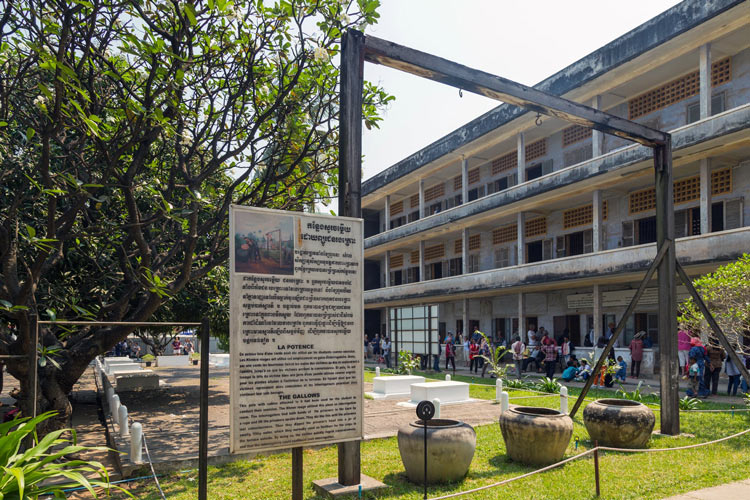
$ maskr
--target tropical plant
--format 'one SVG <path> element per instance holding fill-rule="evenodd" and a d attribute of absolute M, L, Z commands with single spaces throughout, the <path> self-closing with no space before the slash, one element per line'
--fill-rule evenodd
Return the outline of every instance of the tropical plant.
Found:
<path fill-rule="evenodd" d="M 688 397 L 690 396 L 685 396 L 679 400 L 679 409 L 682 410 L 688 411 L 692 410 L 696 410 L 700 405 L 700 400 L 696 398 Z"/>
<path fill-rule="evenodd" d="M 538 391 L 548 393 L 559 393 L 562 386 L 556 379 L 552 378 L 544 377 L 537 383 L 533 384 L 533 388 Z"/>
<path fill-rule="evenodd" d="M 107 448 L 94 448 L 76 445 L 76 432 L 71 429 L 61 429 L 47 433 L 41 440 L 37 439 L 37 426 L 54 416 L 52 411 L 33 418 L 23 418 L 0 424 L 0 467 L 3 471 L 0 481 L 0 499 L 36 500 L 40 496 L 52 495 L 56 498 L 66 498 L 64 490 L 75 487 L 85 488 L 94 498 L 98 498 L 97 489 L 103 488 L 107 496 L 111 488 L 116 488 L 132 498 L 131 494 L 111 484 L 106 468 L 97 461 L 69 460 L 65 457 L 89 450 L 107 450 Z M 23 450 L 23 445 L 31 436 L 34 440 L 34 445 Z M 89 479 L 92 475 L 99 479 Z"/>
<path fill-rule="evenodd" d="M 504 378 L 506 375 L 508 367 L 502 362 L 502 358 L 503 358 L 508 349 L 502 346 L 497 346 L 494 350 L 490 347 L 490 356 L 482 355 L 478 356 L 481 358 L 490 366 L 489 374 L 498 378 Z M 482 337 L 488 346 L 492 345 L 489 339 L 484 333 L 480 332 Z"/>
<path fill-rule="evenodd" d="M 750 393 L 746 393 L 743 395 L 743 399 L 746 406 L 750 407 Z"/>
<path fill-rule="evenodd" d="M 642 402 L 643 400 L 643 394 L 641 388 L 643 384 L 643 381 L 639 381 L 638 385 L 634 390 L 629 392 L 625 390 L 623 386 L 619 385 L 620 389 L 617 390 L 616 393 L 621 398 L 633 401 Z"/>
<path fill-rule="evenodd" d="M 155 358 L 155 356 L 151 354 L 147 354 L 141 357 L 142 362 L 143 361 L 153 361 Z"/>
<path fill-rule="evenodd" d="M 525 378 L 521 380 L 513 378 L 511 379 L 503 379 L 503 387 L 513 389 L 525 389 L 530 387 L 529 381 Z"/>
<path fill-rule="evenodd" d="M 399 353 L 399 360 L 398 373 L 403 374 L 409 374 L 419 366 L 419 359 L 411 353 L 402 349 Z"/>

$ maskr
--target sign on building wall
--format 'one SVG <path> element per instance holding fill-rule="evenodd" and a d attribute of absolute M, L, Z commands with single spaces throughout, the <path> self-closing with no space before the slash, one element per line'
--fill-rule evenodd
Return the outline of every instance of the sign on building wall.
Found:
<path fill-rule="evenodd" d="M 230 210 L 230 354 L 231 451 L 235 453 L 327 444 L 363 438 L 363 222 L 358 219 L 233 206 Z"/>

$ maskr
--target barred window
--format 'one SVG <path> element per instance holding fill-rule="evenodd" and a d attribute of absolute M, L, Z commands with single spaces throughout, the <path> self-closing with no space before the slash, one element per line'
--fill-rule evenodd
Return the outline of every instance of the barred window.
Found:
<path fill-rule="evenodd" d="M 390 209 L 390 215 L 393 216 L 399 214 L 404 211 L 403 210 L 403 199 L 402 201 L 396 202 L 391 204 Z"/>
<path fill-rule="evenodd" d="M 445 191 L 445 184 L 441 183 L 424 190 L 424 197 L 425 201 L 430 201 L 443 196 Z"/>
<path fill-rule="evenodd" d="M 605 222 L 608 218 L 608 204 L 607 200 L 604 200 L 602 203 L 602 217 Z"/>
<path fill-rule="evenodd" d="M 592 129 L 590 128 L 578 125 L 574 125 L 563 130 L 563 138 L 562 142 L 564 147 L 586 139 L 592 136 Z"/>
<path fill-rule="evenodd" d="M 415 250 L 410 253 L 410 260 L 412 264 L 415 264 L 419 262 L 419 250 Z"/>
<path fill-rule="evenodd" d="M 413 195 L 410 198 L 410 204 L 411 208 L 415 208 L 419 206 L 419 195 L 418 193 Z"/>
<path fill-rule="evenodd" d="M 693 200 L 700 199 L 700 177 L 698 176 L 688 178 L 679 180 L 674 182 L 674 203 L 676 204 L 685 203 Z"/>
<path fill-rule="evenodd" d="M 476 250 L 480 249 L 481 245 L 481 234 L 477 234 L 469 237 L 469 242 L 468 244 L 470 252 L 472 250 Z"/>
<path fill-rule="evenodd" d="M 732 168 L 723 168 L 725 169 L 716 170 L 711 173 L 711 189 L 712 195 L 717 195 L 732 192 Z"/>
<path fill-rule="evenodd" d="M 541 139 L 525 146 L 525 158 L 527 162 L 546 155 L 547 151 L 547 141 L 545 137 Z"/>
<path fill-rule="evenodd" d="M 473 169 L 468 172 L 468 181 L 469 185 L 479 182 L 480 178 L 480 168 L 478 167 L 474 169 Z"/>
<path fill-rule="evenodd" d="M 518 156 L 516 150 L 492 161 L 492 165 L 491 172 L 493 176 L 508 170 L 517 169 L 517 164 Z"/>
<path fill-rule="evenodd" d="M 512 224 L 507 226 L 493 230 L 492 237 L 494 246 L 495 245 L 515 241 L 517 240 L 517 230 L 518 232 L 517 224 Z"/>
<path fill-rule="evenodd" d="M 454 191 L 462 189 L 462 175 L 457 175 L 459 176 L 454 177 L 453 183 L 454 189 Z"/>
<path fill-rule="evenodd" d="M 593 220 L 593 204 L 589 204 L 584 206 L 567 210 L 563 212 L 563 227 L 566 229 L 584 225 L 592 224 Z"/>
<path fill-rule="evenodd" d="M 647 92 L 629 101 L 629 118 L 634 119 L 688 98 L 699 93 L 699 71 L 694 71 Z M 711 79 L 712 86 L 718 86 L 731 80 L 731 58 L 726 58 L 712 63 Z"/>
<path fill-rule="evenodd" d="M 655 188 L 648 188 L 634 192 L 629 194 L 629 214 L 634 214 L 650 210 L 655 208 Z"/>
<path fill-rule="evenodd" d="M 454 245 L 454 253 L 459 254 L 463 253 L 462 252 L 462 238 L 458 238 L 460 239 L 455 240 Z"/>
<path fill-rule="evenodd" d="M 525 228 L 525 237 L 531 237 L 545 235 L 547 231 L 547 218 L 543 216 L 526 221 Z"/>
<path fill-rule="evenodd" d="M 404 262 L 404 258 L 403 254 L 398 254 L 400 255 L 391 256 L 390 259 L 390 263 L 389 268 L 398 268 L 402 267 Z"/>
<path fill-rule="evenodd" d="M 439 245 L 430 246 L 425 249 L 424 256 L 425 260 L 432 260 L 444 257 L 445 251 L 444 244 L 437 244 Z"/>

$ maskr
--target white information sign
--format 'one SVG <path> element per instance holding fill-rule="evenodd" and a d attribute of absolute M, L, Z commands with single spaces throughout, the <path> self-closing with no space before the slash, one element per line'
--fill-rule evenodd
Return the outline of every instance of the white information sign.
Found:
<path fill-rule="evenodd" d="M 363 438 L 363 225 L 360 219 L 232 206 L 230 210 L 230 354 L 231 452 L 236 453 L 328 444 Z"/>

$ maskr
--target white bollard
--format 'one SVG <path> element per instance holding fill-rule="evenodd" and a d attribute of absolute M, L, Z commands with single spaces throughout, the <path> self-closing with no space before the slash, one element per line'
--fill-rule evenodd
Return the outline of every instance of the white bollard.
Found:
<path fill-rule="evenodd" d="M 497 378 L 496 381 L 496 401 L 500 402 L 502 391 L 503 393 L 503 383 L 501 378 Z"/>
<path fill-rule="evenodd" d="M 560 390 L 560 411 L 564 414 L 568 414 L 568 387 L 562 386 Z"/>
<path fill-rule="evenodd" d="M 119 425 L 119 411 L 120 403 L 119 396 L 115 394 L 112 399 L 112 405 L 110 409 L 112 417 L 114 423 Z"/>
<path fill-rule="evenodd" d="M 380 368 L 378 365 L 375 369 L 375 376 L 378 377 L 380 376 Z"/>
<path fill-rule="evenodd" d="M 451 376 L 450 374 L 446 374 L 445 379 L 445 381 L 451 381 Z"/>
<path fill-rule="evenodd" d="M 142 462 L 142 426 L 139 422 L 135 422 L 132 427 L 132 431 L 130 436 L 131 440 L 130 445 L 130 454 L 129 456 L 131 463 L 137 464 Z"/>
<path fill-rule="evenodd" d="M 118 420 L 119 424 L 120 436 L 124 438 L 128 436 L 129 434 L 128 413 L 126 405 L 120 405 L 118 413 Z"/>
<path fill-rule="evenodd" d="M 505 391 L 501 392 L 500 400 L 501 406 L 501 414 L 505 413 L 509 408 L 509 394 Z"/>
<path fill-rule="evenodd" d="M 434 418 L 440 418 L 440 408 L 441 404 L 439 398 L 433 398 L 432 402 L 435 408 L 435 413 Z"/>
<path fill-rule="evenodd" d="M 113 397 L 115 393 L 113 388 L 110 386 L 105 390 L 107 404 L 110 409 L 111 409 L 113 401 Z"/>

